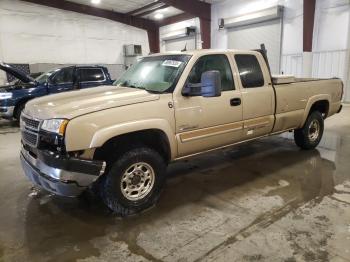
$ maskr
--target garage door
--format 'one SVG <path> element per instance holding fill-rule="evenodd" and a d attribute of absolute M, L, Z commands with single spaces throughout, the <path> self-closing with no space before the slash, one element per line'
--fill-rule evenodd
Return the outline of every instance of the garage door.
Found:
<path fill-rule="evenodd" d="M 280 70 L 281 39 L 281 19 L 276 19 L 274 20 L 268 21 L 247 25 L 231 28 L 228 29 L 228 47 L 232 49 L 258 49 L 261 43 L 264 43 L 267 50 L 268 59 L 270 64 L 271 70 L 273 74 L 278 74 Z"/>
<path fill-rule="evenodd" d="M 180 51 L 184 49 L 186 45 L 186 49 L 188 50 L 192 50 L 196 49 L 196 43 L 195 38 L 194 36 L 191 36 L 187 37 L 183 37 L 175 39 L 165 41 L 165 50 L 168 51 Z"/>

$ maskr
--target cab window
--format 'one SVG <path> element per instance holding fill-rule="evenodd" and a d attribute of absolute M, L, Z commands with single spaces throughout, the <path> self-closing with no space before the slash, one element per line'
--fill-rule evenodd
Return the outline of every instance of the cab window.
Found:
<path fill-rule="evenodd" d="M 80 75 L 80 81 L 83 82 L 94 82 L 106 80 L 102 69 L 100 68 L 81 68 L 83 69 L 79 69 Z"/>
<path fill-rule="evenodd" d="M 236 54 L 235 58 L 239 73 L 242 85 L 245 88 L 253 88 L 260 87 L 264 86 L 264 79 L 262 71 L 259 63 L 255 55 L 241 54 Z"/>
<path fill-rule="evenodd" d="M 62 84 L 73 83 L 73 78 L 74 68 L 72 67 L 68 68 L 64 68 L 57 72 L 55 76 L 53 77 L 52 82 L 55 84 Z"/>
<path fill-rule="evenodd" d="M 202 73 L 207 71 L 216 70 L 220 72 L 221 78 L 221 87 L 222 91 L 227 91 L 236 89 L 235 88 L 231 68 L 228 59 L 226 55 L 221 54 L 219 55 L 207 55 L 199 58 L 196 63 L 193 67 L 190 73 L 188 78 L 187 83 L 192 86 L 200 86 Z"/>

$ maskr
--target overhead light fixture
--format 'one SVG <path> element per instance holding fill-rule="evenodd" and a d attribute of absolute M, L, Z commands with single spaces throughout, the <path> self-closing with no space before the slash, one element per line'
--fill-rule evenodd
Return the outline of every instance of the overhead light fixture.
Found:
<path fill-rule="evenodd" d="M 101 0 L 91 0 L 91 3 L 94 4 L 100 4 Z"/>
<path fill-rule="evenodd" d="M 160 13 L 156 13 L 154 16 L 155 19 L 159 20 L 164 18 L 164 14 Z"/>

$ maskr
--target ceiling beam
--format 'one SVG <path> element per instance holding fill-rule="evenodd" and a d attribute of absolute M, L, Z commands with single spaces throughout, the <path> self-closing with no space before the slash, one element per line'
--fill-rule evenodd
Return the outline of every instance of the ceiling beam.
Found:
<path fill-rule="evenodd" d="M 312 52 L 313 34 L 314 26 L 314 22 L 315 8 L 316 0 L 304 0 L 303 7 L 304 11 L 303 12 L 303 51 L 306 52 Z"/>
<path fill-rule="evenodd" d="M 169 7 L 169 5 L 165 4 L 162 5 L 157 7 L 153 9 L 147 10 L 143 12 L 139 13 L 136 13 L 138 14 L 134 16 L 140 17 L 145 16 L 154 12 L 158 10 L 159 10 Z"/>
<path fill-rule="evenodd" d="M 196 17 L 199 17 L 210 21 L 211 19 L 211 5 L 208 3 L 203 2 L 196 0 L 160 0 L 164 3 L 174 7 L 192 15 Z"/>
<path fill-rule="evenodd" d="M 143 18 L 136 17 L 121 13 L 107 10 L 87 5 L 79 4 L 78 3 L 61 0 L 20 0 L 23 1 L 28 2 L 54 8 L 60 9 L 62 10 L 76 12 L 81 14 L 90 15 L 107 19 L 111 20 L 132 26 L 142 29 L 148 30 L 152 30 L 158 25 L 154 22 Z"/>
<path fill-rule="evenodd" d="M 146 9 L 148 9 L 158 5 L 159 4 L 163 2 L 160 1 L 155 1 L 155 2 L 148 4 L 137 9 L 131 11 L 125 14 L 128 15 L 133 15 L 143 11 Z"/>

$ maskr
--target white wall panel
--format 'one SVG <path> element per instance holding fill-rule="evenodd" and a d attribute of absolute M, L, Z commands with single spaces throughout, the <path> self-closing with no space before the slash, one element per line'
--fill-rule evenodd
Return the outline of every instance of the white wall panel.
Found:
<path fill-rule="evenodd" d="M 138 44 L 142 45 L 144 55 L 149 53 L 149 48 L 147 32 L 143 30 L 105 19 L 46 7 L 15 0 L 0 0 L 0 61 L 11 63 L 26 63 L 31 64 L 40 63 L 63 64 L 112 64 L 119 65 L 124 64 L 123 45 L 128 44 Z"/>
<path fill-rule="evenodd" d="M 228 36 L 228 48 L 233 49 L 258 49 L 261 43 L 264 43 L 267 50 L 267 54 L 271 70 L 273 74 L 279 74 L 280 68 L 281 41 L 281 19 L 275 19 L 275 20 L 258 23 L 244 26 L 240 26 L 235 28 L 231 28 L 227 30 Z"/>
<path fill-rule="evenodd" d="M 313 41 L 313 50 L 318 51 L 337 50 L 348 49 L 349 18 L 350 16 L 350 0 L 316 0 L 316 6 L 315 21 Z"/>
<path fill-rule="evenodd" d="M 195 49 L 201 49 L 202 47 L 200 29 L 200 23 L 199 18 L 194 18 L 192 19 L 191 19 L 176 23 L 161 27 L 160 28 L 159 32 L 160 36 L 160 51 L 162 52 L 175 50 L 174 48 L 178 49 L 178 45 L 174 46 L 177 42 L 181 41 L 181 39 L 173 41 L 164 41 L 162 40 L 162 36 L 168 35 L 181 29 L 183 29 L 187 27 L 194 27 L 196 28 L 196 32 L 197 44 L 196 48 L 193 48 L 194 41 L 194 37 L 192 37 L 191 41 L 189 44 L 188 50 Z M 183 42 L 179 43 L 179 47 L 181 44 L 182 46 L 181 51 L 185 46 L 186 39 L 185 38 Z"/>
<path fill-rule="evenodd" d="M 183 37 L 176 39 L 168 40 L 164 41 L 164 45 L 165 51 L 180 51 L 184 49 L 186 46 L 186 50 L 195 50 L 196 48 L 196 41 L 194 36 L 190 36 L 188 37 Z"/>
<path fill-rule="evenodd" d="M 228 48 L 228 32 L 226 29 L 222 30 L 218 30 L 219 18 L 227 18 L 239 16 L 245 14 L 254 12 L 278 5 L 284 6 L 284 20 L 282 40 L 282 54 L 297 53 L 302 53 L 302 41 L 303 37 L 302 32 L 302 28 L 303 0 L 252 0 L 248 1 L 244 0 L 227 0 L 222 2 L 217 3 L 212 6 L 212 21 L 211 25 L 212 39 L 211 43 L 213 48 L 220 48 L 224 49 Z"/>
<path fill-rule="evenodd" d="M 302 75 L 303 56 L 302 55 L 301 53 L 297 54 L 286 54 L 282 56 L 281 63 L 281 74 L 283 71 L 283 74 L 288 75 L 293 75 L 297 77 L 301 77 Z"/>
<path fill-rule="evenodd" d="M 344 100 L 350 103 L 349 69 L 349 61 L 350 59 L 349 54 L 349 50 L 335 50 L 333 51 L 322 51 L 313 53 L 313 68 L 312 77 L 319 78 L 328 78 L 337 77 L 342 79 L 344 83 Z"/>

